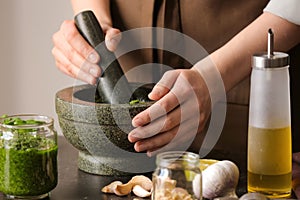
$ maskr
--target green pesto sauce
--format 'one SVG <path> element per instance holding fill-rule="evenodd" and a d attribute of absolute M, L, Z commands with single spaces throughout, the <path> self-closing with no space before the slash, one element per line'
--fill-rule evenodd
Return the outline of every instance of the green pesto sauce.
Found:
<path fill-rule="evenodd" d="M 35 196 L 47 193 L 53 189 L 54 189 L 57 184 L 57 146 L 53 145 L 52 147 L 46 150 L 41 150 L 30 148 L 23 150 L 0 148 L 0 191 L 6 194 L 17 196 Z"/>
<path fill-rule="evenodd" d="M 19 118 L 5 118 L 3 124 L 12 126 L 12 128 L 0 131 L 0 191 L 6 194 L 16 196 L 36 196 L 48 193 L 57 186 L 57 145 L 55 141 L 41 136 L 37 134 L 38 129 L 34 128 L 26 129 L 28 128 L 13 128 L 14 125 L 20 126 L 24 125 L 40 125 L 45 122 L 34 120 L 23 120 Z M 38 131 L 43 131 L 42 129 Z"/>

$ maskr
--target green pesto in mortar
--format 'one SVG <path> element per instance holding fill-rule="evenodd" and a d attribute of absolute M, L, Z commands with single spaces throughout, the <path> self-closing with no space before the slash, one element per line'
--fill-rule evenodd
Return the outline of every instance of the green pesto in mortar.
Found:
<path fill-rule="evenodd" d="M 36 130 L 32 129 L 9 129 L 13 134 L 14 136 L 8 140 L 4 135 L 4 132 L 0 132 L 0 191 L 6 194 L 17 196 L 36 196 L 45 194 L 54 189 L 57 184 L 57 145 L 53 140 L 32 134 Z M 25 120 L 25 124 L 36 124 L 32 121 L 28 123 Z M 4 121 L 4 124 L 8 124 L 8 121 Z M 36 123 L 40 125 L 40 122 Z"/>

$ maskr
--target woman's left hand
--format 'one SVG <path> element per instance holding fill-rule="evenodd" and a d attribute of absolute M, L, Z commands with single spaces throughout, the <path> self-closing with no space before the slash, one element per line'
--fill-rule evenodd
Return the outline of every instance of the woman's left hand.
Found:
<path fill-rule="evenodd" d="M 147 151 L 147 154 L 150 156 L 161 151 L 173 149 L 180 150 L 186 150 L 190 145 L 198 132 L 202 131 L 205 124 L 209 117 L 211 110 L 211 101 L 207 86 L 206 85 L 203 78 L 197 70 L 192 68 L 193 69 L 188 69 L 172 70 L 165 73 L 160 81 L 155 86 L 149 96 L 149 98 L 156 101 L 153 105 L 133 118 L 132 123 L 135 128 L 129 133 L 128 138 L 130 142 L 135 143 L 134 147 L 137 152 Z"/>

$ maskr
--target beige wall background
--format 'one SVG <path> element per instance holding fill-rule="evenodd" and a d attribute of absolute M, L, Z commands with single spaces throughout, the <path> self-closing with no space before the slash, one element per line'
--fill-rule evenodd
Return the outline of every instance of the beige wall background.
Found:
<path fill-rule="evenodd" d="M 76 84 L 75 80 L 66 76 L 55 67 L 55 63 L 51 53 L 52 45 L 52 34 L 58 30 L 60 25 L 64 19 L 71 19 L 73 15 L 70 2 L 62 0 L 0 0 L 0 42 L 1 40 L 0 50 L 0 114 L 37 113 L 47 115 L 54 118 L 56 128 L 60 134 L 55 111 L 55 93 L 61 89 Z"/>

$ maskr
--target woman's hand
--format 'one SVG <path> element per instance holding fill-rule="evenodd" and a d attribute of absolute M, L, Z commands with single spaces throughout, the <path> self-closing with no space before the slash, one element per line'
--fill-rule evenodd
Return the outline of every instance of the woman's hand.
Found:
<path fill-rule="evenodd" d="M 97 80 L 101 73 L 101 69 L 97 64 L 101 58 L 97 53 L 85 40 L 80 34 L 77 29 L 75 25 L 74 20 L 65 20 L 62 24 L 58 32 L 53 35 L 53 40 L 54 46 L 52 50 L 52 53 L 55 59 L 58 69 L 70 76 L 91 84 L 96 84 Z M 117 47 L 121 37 L 114 37 L 119 35 L 120 31 L 110 26 L 102 26 L 103 30 L 106 35 L 105 38 L 105 42 L 107 47 L 110 51 L 114 51 Z"/>
<path fill-rule="evenodd" d="M 211 102 L 207 86 L 199 72 L 195 69 L 187 69 L 185 70 L 174 70 L 166 72 L 160 81 L 158 82 L 149 95 L 149 98 L 157 101 L 149 108 L 135 116 L 132 121 L 133 126 L 137 127 L 129 133 L 128 137 L 129 141 L 135 143 L 134 149 L 139 152 L 146 151 L 149 156 L 160 151 L 169 149 L 186 150 L 192 142 L 198 132 L 202 130 L 209 117 L 211 109 Z"/>

